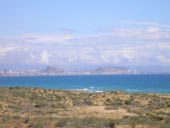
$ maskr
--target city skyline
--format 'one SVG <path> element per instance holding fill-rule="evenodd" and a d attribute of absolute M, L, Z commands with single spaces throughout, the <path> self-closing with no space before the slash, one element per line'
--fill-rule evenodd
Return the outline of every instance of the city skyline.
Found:
<path fill-rule="evenodd" d="M 154 0 L 147 1 L 147 0 L 138 1 L 132 0 L 125 1 L 121 0 L 96 1 L 98 0 L 89 1 L 91 0 L 81 1 L 77 0 L 69 1 L 64 0 L 62 1 L 55 0 L 43 1 L 39 0 L 35 1 L 31 0 L 28 1 L 16 0 L 11 1 L 8 0 L 4 1 L 0 1 L 0 29 L 0 70 L 7 69 L 17 70 L 32 69 L 41 69 L 49 65 L 61 66 L 67 69 L 92 69 L 103 66 L 126 67 L 140 71 L 146 72 L 149 71 L 170 71 L 170 18 L 166 15 L 170 13 L 170 7 L 169 9 L 170 1 L 168 0 L 163 1 L 161 0 L 154 1 Z"/>

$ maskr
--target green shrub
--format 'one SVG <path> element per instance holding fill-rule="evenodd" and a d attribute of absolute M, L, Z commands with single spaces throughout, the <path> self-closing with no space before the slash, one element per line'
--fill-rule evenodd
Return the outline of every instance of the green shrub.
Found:
<path fill-rule="evenodd" d="M 2 115 L 1 120 L 2 122 L 6 122 L 10 121 L 11 117 L 10 115 Z"/>
<path fill-rule="evenodd" d="M 116 124 L 115 121 L 110 121 L 109 123 L 109 127 L 112 128 L 116 128 Z"/>
<path fill-rule="evenodd" d="M 21 116 L 19 115 L 14 115 L 13 118 L 16 119 L 21 119 Z"/>
<path fill-rule="evenodd" d="M 125 103 L 125 105 L 130 105 L 131 103 L 131 101 L 130 100 L 126 100 Z"/>
<path fill-rule="evenodd" d="M 93 102 L 89 100 L 85 99 L 84 102 L 84 104 L 89 105 L 93 105 Z"/>

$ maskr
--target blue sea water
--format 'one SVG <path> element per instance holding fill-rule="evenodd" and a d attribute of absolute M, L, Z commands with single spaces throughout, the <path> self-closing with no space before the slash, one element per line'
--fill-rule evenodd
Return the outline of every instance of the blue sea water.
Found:
<path fill-rule="evenodd" d="M 79 90 L 98 91 L 106 91 L 117 90 L 129 92 L 143 92 L 147 93 L 151 92 L 156 93 L 169 93 L 170 95 L 170 75 L 89 75 L 85 76 L 26 76 L 0 77 L 0 87 L 11 87 L 16 86 L 33 87 L 37 87 L 51 89 L 68 89 Z"/>

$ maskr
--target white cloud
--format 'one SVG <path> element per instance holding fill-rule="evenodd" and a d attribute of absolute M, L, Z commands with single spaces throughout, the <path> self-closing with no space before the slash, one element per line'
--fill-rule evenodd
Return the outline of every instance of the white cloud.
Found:
<path fill-rule="evenodd" d="M 139 21 L 141 22 L 135 21 L 122 21 L 126 24 L 137 25 L 142 25 L 153 26 L 157 26 L 160 25 L 156 22 L 150 21 L 141 21 L 143 22 Z"/>
<path fill-rule="evenodd" d="M 158 48 L 165 50 L 170 50 L 170 42 L 163 42 L 165 43 L 160 43 L 158 44 Z"/>
<path fill-rule="evenodd" d="M 147 32 L 152 33 L 154 33 L 159 31 L 159 28 L 155 27 L 151 27 L 147 29 Z"/>
<path fill-rule="evenodd" d="M 71 34 L 55 34 L 57 35 L 53 34 L 42 34 L 28 33 L 30 34 L 25 34 L 21 36 L 23 39 L 24 40 L 27 42 L 32 43 L 62 43 L 62 44 L 67 42 L 68 41 L 73 38 Z"/>
<path fill-rule="evenodd" d="M 0 64 L 4 63 L 8 64 L 17 63 L 18 67 L 20 64 L 31 65 L 69 65 L 73 64 L 77 65 L 81 64 L 102 65 L 106 64 L 120 66 L 118 65 L 132 66 L 151 65 L 156 64 L 169 66 L 168 53 L 170 56 L 170 32 L 161 30 L 159 28 L 151 26 L 145 29 L 115 29 L 102 33 L 96 33 L 89 35 L 85 35 L 77 36 L 70 34 L 58 34 L 54 35 L 46 34 L 25 34 L 20 36 L 12 37 L 6 37 L 4 38 L 0 37 Z"/>
<path fill-rule="evenodd" d="M 168 31 L 159 31 L 159 28 L 154 27 L 150 27 L 146 29 L 113 29 L 112 31 L 112 35 L 109 35 L 115 38 L 118 38 L 119 40 L 124 39 L 126 40 L 127 39 L 142 41 L 143 40 L 149 40 L 158 41 L 164 39 L 170 39 L 170 32 Z"/>
<path fill-rule="evenodd" d="M 4 54 L 16 48 L 12 47 L 2 47 L 1 45 L 0 50 L 0 54 Z"/>
<path fill-rule="evenodd" d="M 147 26 L 151 27 L 149 26 L 160 28 L 164 30 L 169 30 L 170 29 L 170 25 L 165 24 L 161 24 L 157 22 L 149 21 L 142 21 L 144 22 L 138 21 L 123 21 L 124 24 L 133 25 L 133 26 L 136 25 L 142 27 L 140 26 L 147 27 L 145 26 L 149 27 Z"/>
<path fill-rule="evenodd" d="M 158 56 L 157 57 L 158 61 L 162 64 L 165 65 L 169 65 L 170 67 L 170 57 L 166 57 L 162 55 Z"/>
<path fill-rule="evenodd" d="M 49 56 L 47 52 L 46 51 L 42 51 L 41 56 L 40 54 L 41 60 L 39 61 L 43 64 L 48 64 L 49 62 Z"/>

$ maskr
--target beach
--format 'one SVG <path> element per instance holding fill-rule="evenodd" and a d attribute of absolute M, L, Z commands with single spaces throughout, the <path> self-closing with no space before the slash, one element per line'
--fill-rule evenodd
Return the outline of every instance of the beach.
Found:
<path fill-rule="evenodd" d="M 62 128 L 163 128 L 161 127 L 168 128 L 170 125 L 170 94 L 146 93 L 130 93 L 119 91 L 92 92 L 87 91 L 75 90 L 63 90 L 47 89 L 37 88 L 15 87 L 0 87 L 0 127 L 3 128 Z"/>

